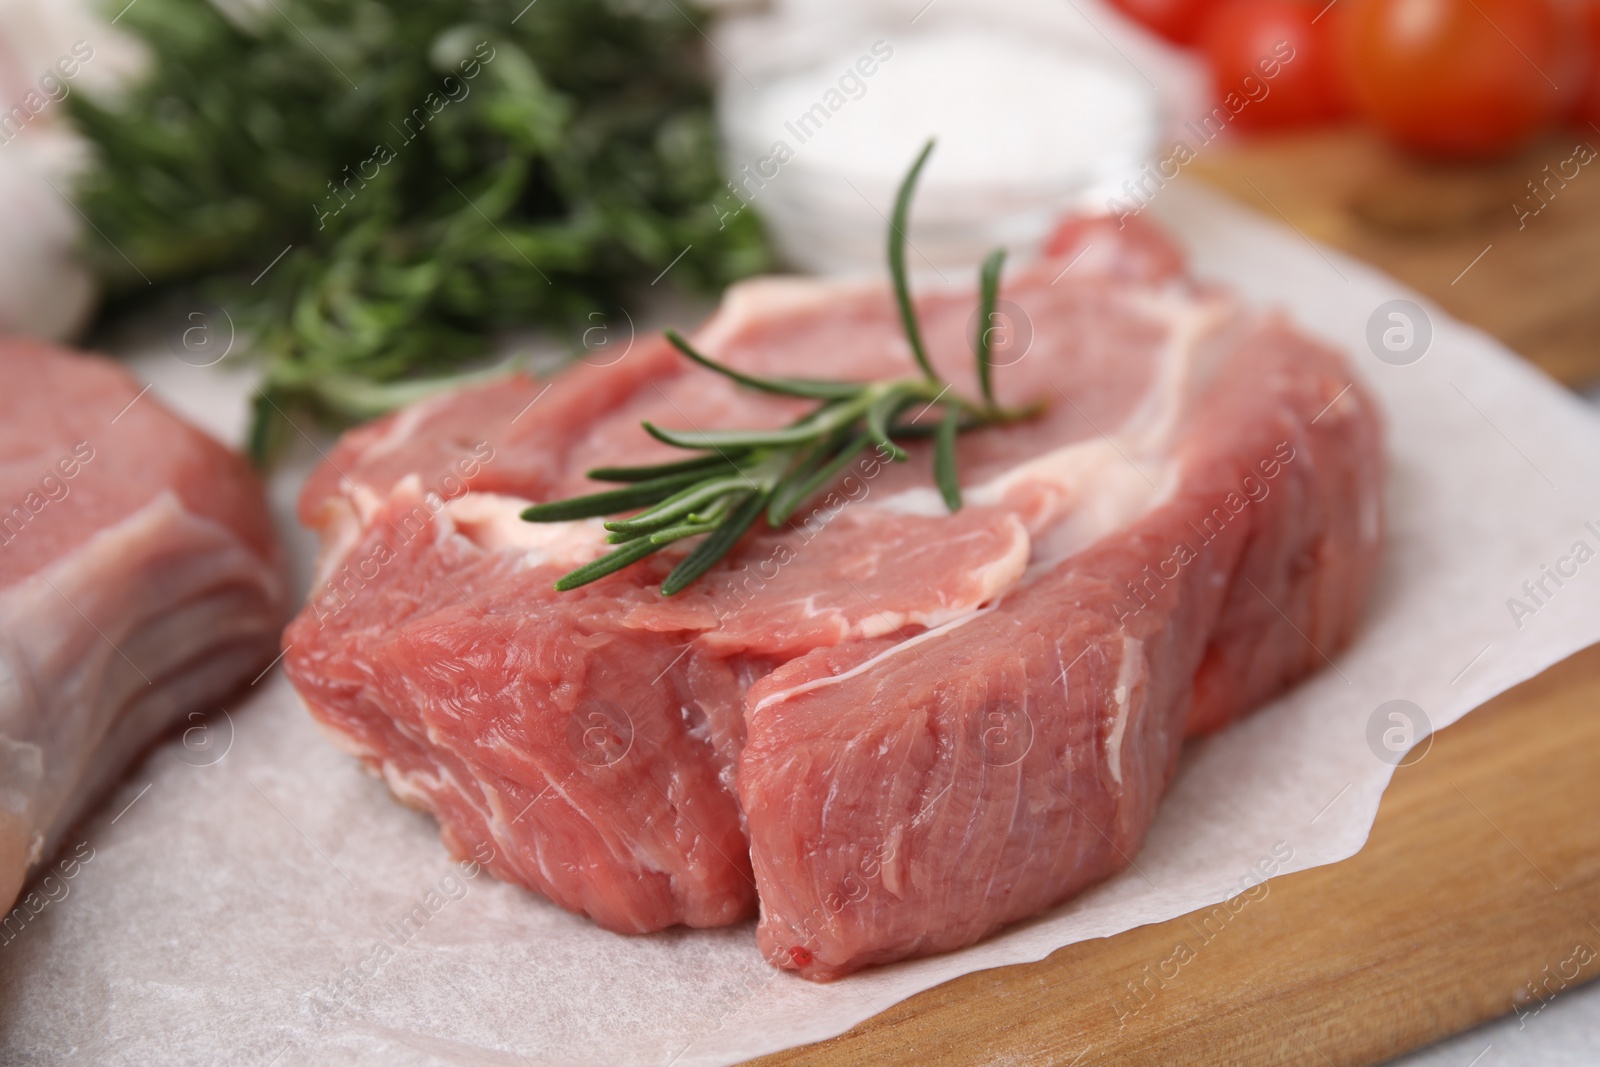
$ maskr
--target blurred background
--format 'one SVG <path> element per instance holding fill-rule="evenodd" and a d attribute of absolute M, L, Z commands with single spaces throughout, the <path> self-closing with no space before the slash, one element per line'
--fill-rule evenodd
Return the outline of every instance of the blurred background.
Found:
<path fill-rule="evenodd" d="M 263 463 L 281 452 L 301 417 L 333 430 L 511 361 L 601 356 L 640 327 L 629 308 L 706 309 L 726 284 L 759 272 L 878 273 L 893 187 L 928 135 L 940 142 L 920 189 L 911 238 L 930 273 L 971 266 L 997 243 L 1024 258 L 1068 210 L 1138 218 L 1174 183 L 1205 183 L 1300 233 L 1373 263 L 1592 399 L 1600 371 L 1600 0 L 774 0 L 770 3 L 596 0 L 0 0 L 0 331 L 125 350 L 128 336 L 153 336 L 179 362 L 249 377 L 248 445 Z M 1569 995 L 1529 1039 L 1514 1022 L 1420 1055 L 1415 1064 L 1467 1063 L 1489 1041 L 1496 1062 L 1554 1062 L 1554 1044 L 1600 1034 L 1600 1000 Z"/>
<path fill-rule="evenodd" d="M 1577 0 L 786 0 L 697 6 L 678 0 L 0 0 L 0 330 L 105 343 L 127 319 L 159 315 L 170 346 L 191 365 L 226 360 L 261 382 L 251 444 L 262 459 L 283 443 L 276 407 L 336 425 L 367 418 L 463 373 L 483 370 L 531 329 L 567 355 L 613 341 L 619 309 L 667 293 L 706 301 L 733 279 L 771 269 L 842 273 L 881 270 L 881 228 L 894 182 L 929 133 L 941 139 L 916 206 L 914 242 L 929 268 L 970 264 L 997 242 L 1024 256 L 1066 209 L 1140 215 L 1171 182 L 1206 182 L 1302 233 L 1373 262 L 1576 388 L 1599 378 L 1600 277 L 1589 251 L 1600 232 L 1600 183 L 1586 177 L 1600 140 L 1600 2 Z"/>

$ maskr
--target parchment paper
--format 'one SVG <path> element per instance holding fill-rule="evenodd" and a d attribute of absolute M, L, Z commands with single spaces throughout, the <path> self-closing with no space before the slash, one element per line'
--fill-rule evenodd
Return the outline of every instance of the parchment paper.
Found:
<path fill-rule="evenodd" d="M 770 971 L 756 953 L 751 926 L 630 938 L 607 933 L 524 892 L 448 862 L 429 819 L 393 803 L 382 785 L 320 739 L 277 669 L 209 723 L 154 753 L 68 844 L 93 857 L 77 866 L 61 894 L 0 949 L 0 1061 L 197 1064 L 720 1064 L 833 1035 L 913 993 L 968 971 L 1041 958 L 1058 947 L 1217 904 L 1272 874 L 1338 861 L 1362 847 L 1396 758 L 1381 743 L 1404 749 L 1406 724 L 1378 712 L 1390 700 L 1412 701 L 1436 728 L 1600 637 L 1600 559 L 1583 564 L 1518 621 L 1506 604 L 1570 554 L 1578 540 L 1600 549 L 1600 421 L 1578 400 L 1399 284 L 1182 182 L 1162 192 L 1153 208 L 1191 247 L 1199 273 L 1237 285 L 1255 302 L 1284 304 L 1306 328 L 1345 348 L 1387 408 L 1391 453 L 1389 546 L 1369 618 L 1357 644 L 1297 690 L 1221 735 L 1193 746 L 1135 868 L 1049 914 L 960 953 L 881 969 L 822 987 Z M 240 425 L 239 382 L 174 364 L 170 357 L 146 363 L 176 404 L 228 431 Z M 1426 356 L 1406 367 L 1379 362 L 1366 340 L 1374 310 L 1396 298 L 1418 303 L 1433 335 Z M 1107 980 L 1105 1011 L 1120 1014 L 1137 1005 Z M 1054 1050 L 1090 1063 L 1109 1050 Z M 285 506 L 294 486 L 274 490 Z"/>

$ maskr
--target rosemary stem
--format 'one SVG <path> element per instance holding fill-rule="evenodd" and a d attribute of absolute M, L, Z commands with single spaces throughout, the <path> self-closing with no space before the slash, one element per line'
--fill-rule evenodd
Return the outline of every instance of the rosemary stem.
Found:
<path fill-rule="evenodd" d="M 928 380 L 936 383 L 938 379 L 927 356 L 911 296 L 905 262 L 905 251 L 909 241 L 907 234 L 910 205 L 916 182 L 934 147 L 934 141 L 930 139 L 925 145 L 900 188 L 895 203 L 888 238 L 888 261 L 903 329 L 914 358 Z"/>
<path fill-rule="evenodd" d="M 701 353 L 675 332 L 667 331 L 668 341 L 689 360 L 748 389 L 817 401 L 814 409 L 777 430 L 671 431 L 644 421 L 643 428 L 659 441 L 700 454 L 693 459 L 650 466 L 600 468 L 589 473 L 596 480 L 625 483 L 623 488 L 526 509 L 524 518 L 542 522 L 642 510 L 604 524 L 610 542 L 620 547 L 559 579 L 556 589 L 568 590 L 609 575 L 674 542 L 705 535 L 662 581 L 661 594 L 673 596 L 721 560 L 763 513 L 770 529 L 783 527 L 806 500 L 833 481 L 871 443 L 894 462 L 910 458 L 895 438 L 933 438 L 935 482 L 952 513 L 962 506 L 956 451 L 956 437 L 966 430 L 1020 421 L 1043 411 L 1042 403 L 1018 409 L 1000 407 L 993 394 L 991 321 L 997 306 L 1003 251 L 988 256 L 980 273 L 979 324 L 974 341 L 980 397 L 969 400 L 939 378 L 929 360 L 912 301 L 905 262 L 911 193 L 934 145 L 928 142 L 899 189 L 890 226 L 888 256 L 896 303 L 907 342 L 922 376 L 869 382 L 763 377 L 726 366 Z M 899 421 L 909 409 L 921 406 L 906 422 Z M 939 408 L 937 422 L 923 417 Z"/>

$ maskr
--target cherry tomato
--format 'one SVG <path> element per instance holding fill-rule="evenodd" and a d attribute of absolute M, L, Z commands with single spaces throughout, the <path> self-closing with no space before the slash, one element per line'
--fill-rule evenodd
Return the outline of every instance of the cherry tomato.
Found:
<path fill-rule="evenodd" d="M 1227 0 L 1209 16 L 1200 40 L 1209 62 L 1216 96 L 1233 116 L 1232 124 L 1244 130 L 1262 130 L 1307 125 L 1332 119 L 1346 111 L 1336 60 L 1336 43 L 1331 32 L 1332 19 L 1318 18 L 1326 8 L 1309 0 Z"/>
<path fill-rule="evenodd" d="M 1112 4 L 1131 17 L 1167 40 L 1180 45 L 1192 45 L 1196 40 L 1206 17 L 1217 4 L 1217 0 L 1111 0 Z"/>
<path fill-rule="evenodd" d="M 1428 154 L 1450 157 L 1486 157 L 1508 153 L 1525 144 L 1568 109 L 1581 86 L 1587 56 L 1578 7 L 1555 0 L 1345 0 L 1340 29 L 1341 64 L 1356 109 L 1400 143 Z"/>
<path fill-rule="evenodd" d="M 1585 36 L 1588 47 L 1589 68 L 1575 107 L 1574 119 L 1580 130 L 1587 134 L 1600 133 L 1600 99 L 1600 0 L 1586 0 L 1583 6 Z"/>

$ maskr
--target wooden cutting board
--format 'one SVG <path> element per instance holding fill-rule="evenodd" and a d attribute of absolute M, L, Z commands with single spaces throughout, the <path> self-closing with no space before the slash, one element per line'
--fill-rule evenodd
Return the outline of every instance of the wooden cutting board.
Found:
<path fill-rule="evenodd" d="M 1517 990 L 1559 969 L 1580 942 L 1600 947 L 1600 773 L 1600 646 L 1595 646 L 1493 701 L 1440 733 L 1423 759 L 1396 771 L 1366 847 L 1350 860 L 1271 880 L 1269 895 L 1243 909 L 1162 988 L 1151 982 L 1145 1007 L 1119 1021 L 1134 999 L 1127 983 L 1142 984 L 1180 941 L 1196 941 L 1189 916 L 1070 946 L 1041 962 L 973 973 L 917 995 L 833 1040 L 754 1061 L 764 1065 L 923 1065 L 934 1063 L 1073 1064 L 1279 1064 L 1321 1067 L 1375 1063 L 1512 1010 Z M 1597 959 L 1579 970 L 1579 982 L 1600 974 Z"/>
<path fill-rule="evenodd" d="M 1562 382 L 1579 387 L 1600 381 L 1600 127 L 1560 132 L 1510 160 L 1478 166 L 1426 165 L 1402 155 L 1362 128 L 1353 128 L 1251 141 L 1195 160 L 1190 171 L 1267 216 L 1284 221 L 1309 237 L 1364 259 L 1435 300 L 1457 318 L 1484 329 Z M 1576 162 L 1579 144 L 1597 155 L 1587 165 Z"/>
<path fill-rule="evenodd" d="M 1425 756 L 1395 773 L 1365 849 L 1347 861 L 1272 880 L 1270 894 L 1241 911 L 1168 982 L 1157 972 L 1179 941 L 1195 941 L 1191 915 L 1064 948 L 1041 962 L 970 974 L 913 997 L 832 1040 L 753 1061 L 762 1065 L 1089 1064 L 1302 1064 L 1328 1067 L 1377 1063 L 1513 1010 L 1519 992 L 1572 964 L 1578 943 L 1600 948 L 1600 648 L 1595 646 L 1491 702 L 1439 734 Z M 1309 236 L 1368 260 L 1501 339 L 1569 385 L 1600 381 L 1600 159 L 1584 167 L 1533 216 L 1521 220 L 1512 204 L 1536 205 L 1524 184 L 1558 170 L 1581 135 L 1555 137 L 1513 161 L 1475 168 L 1435 168 L 1408 161 L 1360 130 L 1336 130 L 1242 145 L 1192 164 L 1205 179 Z M 1579 968 L 1572 985 L 1600 976 L 1598 958 Z"/>

